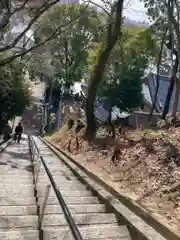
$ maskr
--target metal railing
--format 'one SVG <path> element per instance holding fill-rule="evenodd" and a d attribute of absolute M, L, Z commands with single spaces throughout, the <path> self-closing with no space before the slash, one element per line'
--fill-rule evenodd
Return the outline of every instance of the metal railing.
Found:
<path fill-rule="evenodd" d="M 13 134 L 10 139 L 2 141 L 1 143 L 0 141 L 0 153 L 4 151 L 12 142 L 14 137 L 14 134 Z"/>
<path fill-rule="evenodd" d="M 48 196 L 49 198 L 50 188 L 52 184 L 52 186 L 54 191 L 61 207 L 65 217 L 73 236 L 75 240 L 83 240 L 83 239 L 78 229 L 70 212 L 58 188 L 48 167 L 43 158 L 40 154 L 39 150 L 33 138 L 29 136 L 29 141 L 30 149 L 34 166 L 34 173 L 35 185 L 37 185 L 38 178 L 40 170 L 41 164 L 43 164 L 45 170 L 49 178 L 51 184 L 46 187 L 46 192 L 44 200 L 40 214 L 39 221 L 39 228 L 41 228 L 43 220 L 45 209 L 47 204 Z"/>
<path fill-rule="evenodd" d="M 40 170 L 41 165 L 40 154 L 35 142 L 33 142 L 33 140 L 29 135 L 29 143 L 31 155 L 34 167 L 34 175 L 35 187 L 37 184 L 38 178 Z"/>
<path fill-rule="evenodd" d="M 34 168 L 34 181 L 36 192 L 37 190 L 37 184 L 40 171 L 41 166 L 41 162 L 39 150 L 36 145 L 35 141 L 29 136 L 28 135 L 29 140 L 29 144 L 30 150 L 31 155 Z M 41 208 L 39 208 L 39 229 L 41 229 L 42 224 L 46 207 L 48 198 L 50 193 L 51 185 L 46 185 L 45 195 L 44 200 L 42 204 Z"/>

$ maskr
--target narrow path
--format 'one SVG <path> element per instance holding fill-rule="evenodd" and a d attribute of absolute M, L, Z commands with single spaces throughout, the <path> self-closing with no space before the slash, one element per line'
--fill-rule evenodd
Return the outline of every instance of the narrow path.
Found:
<path fill-rule="evenodd" d="M 88 176 L 83 173 L 79 173 L 78 167 L 72 167 L 54 152 L 38 137 L 28 137 L 25 134 L 20 144 L 13 143 L 6 148 L 0 155 L 0 239 L 5 240 L 103 240 L 152 240 L 156 239 L 161 240 L 166 240 L 160 234 L 147 224 L 122 203 L 116 199 L 97 183 L 92 181 Z M 72 233 L 74 233 L 73 229 L 79 230 L 80 234 L 79 238 L 74 238 Z M 46 203 L 47 189 L 51 189 Z M 32 153 L 33 164 L 32 164 L 30 153 Z M 80 179 L 78 174 L 84 175 Z M 166 238 L 175 240 L 180 238 Z M 30 145 L 31 151 L 28 150 Z M 36 177 L 33 176 L 34 171 Z"/>
<path fill-rule="evenodd" d="M 38 221 L 36 199 L 35 200 L 34 190 L 32 164 L 30 157 L 28 141 L 27 136 L 24 135 L 21 144 L 13 143 L 6 148 L 4 152 L 0 154 L 0 239 L 7 240 L 35 240 L 39 239 L 38 229 Z"/>
<path fill-rule="evenodd" d="M 37 137 L 34 138 L 41 155 L 46 163 L 46 164 L 54 179 L 58 188 L 61 193 L 74 220 L 81 234 L 83 240 L 93 240 L 131 240 L 128 229 L 123 223 L 119 223 L 114 213 L 108 212 L 105 205 L 100 203 L 97 197 L 93 196 L 91 191 L 86 188 L 86 185 L 82 184 L 79 180 L 67 166 Z M 44 240 L 51 240 L 49 239 L 58 240 L 72 240 L 74 239 L 69 228 L 66 220 L 58 203 L 57 198 L 55 201 L 55 194 L 53 190 L 51 190 L 46 209 L 45 210 L 45 214 L 42 226 Z M 41 165 L 37 187 L 38 204 L 39 204 L 41 209 L 42 198 L 45 192 L 43 188 L 49 181 L 45 170 L 41 163 Z"/>

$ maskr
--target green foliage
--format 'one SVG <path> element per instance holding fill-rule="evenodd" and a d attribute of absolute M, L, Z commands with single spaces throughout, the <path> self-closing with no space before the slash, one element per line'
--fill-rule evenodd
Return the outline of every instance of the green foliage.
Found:
<path fill-rule="evenodd" d="M 147 10 L 147 14 L 150 16 L 153 21 L 157 21 L 155 20 L 160 19 L 166 17 L 167 9 L 167 1 L 163 0 L 143 0 L 144 4 L 144 6 L 145 6 Z"/>
<path fill-rule="evenodd" d="M 157 53 L 159 49 L 158 40 L 158 38 L 152 34 L 152 30 L 150 29 L 144 29 L 137 27 L 125 27 L 123 30 L 123 36 L 121 37 L 121 41 L 118 42 L 116 47 L 114 51 L 112 53 L 110 58 L 110 62 L 115 60 L 116 61 L 121 60 L 119 61 L 123 61 L 123 59 L 124 53 L 127 57 L 129 53 L 130 50 L 131 52 L 131 56 L 133 49 L 138 49 L 139 55 L 142 57 L 138 59 L 140 64 L 140 60 L 144 61 L 148 61 L 154 64 L 157 60 Z M 89 52 L 88 57 L 88 69 L 90 72 L 94 69 L 94 65 L 98 62 L 98 54 L 101 48 L 101 44 L 96 44 L 96 48 Z M 108 67 L 107 70 L 108 72 Z"/>
<path fill-rule="evenodd" d="M 107 29 L 107 17 L 105 14 L 98 12 L 96 8 L 92 7 L 85 8 L 83 4 L 75 5 L 59 5 L 52 9 L 41 18 L 37 25 L 35 36 L 37 43 L 48 36 L 52 34 L 54 30 L 58 28 L 59 25 L 64 24 L 74 19 L 78 19 L 69 27 L 60 30 L 54 39 L 43 47 L 40 52 L 34 52 L 37 59 L 46 53 L 49 58 L 47 62 L 49 67 L 54 69 L 54 77 L 62 84 L 69 86 L 75 82 L 80 80 L 84 77 L 88 79 L 98 61 L 99 52 L 103 49 L 105 43 L 106 37 L 104 29 Z M 124 28 L 124 26 L 122 35 L 111 55 L 106 70 L 103 81 L 99 88 L 99 94 L 105 97 L 109 105 L 117 105 L 124 109 L 136 108 L 142 102 L 142 88 L 141 79 L 149 61 L 156 61 L 157 49 L 158 49 L 157 38 L 153 36 L 151 30 L 133 27 Z M 129 102 L 129 96 L 131 95 L 134 100 Z"/>
<path fill-rule="evenodd" d="M 4 66 L 0 68 L 0 122 L 6 122 L 15 116 L 21 115 L 25 109 L 28 105 L 30 100 L 30 93 L 28 84 L 25 80 L 24 66 L 23 62 L 17 61 L 17 60 L 9 64 Z M 5 56 L 1 55 L 0 55 L 0 59 L 1 59 Z"/>
<path fill-rule="evenodd" d="M 122 111 L 130 111 L 139 107 L 143 100 L 142 91 L 142 84 L 141 77 L 142 77 L 139 71 L 135 71 L 131 70 L 127 73 L 123 72 L 124 73 L 120 76 L 116 78 L 116 82 L 113 82 L 109 83 L 105 82 L 103 87 L 100 90 L 103 94 L 104 101 L 107 106 L 110 110 L 113 106 L 115 106 L 119 107 Z"/>
<path fill-rule="evenodd" d="M 58 26 L 77 19 L 73 24 L 62 32 L 60 31 L 52 41 L 43 48 L 44 52 L 48 52 L 50 57 L 50 65 L 54 67 L 54 73 L 55 77 L 60 79 L 66 85 L 70 85 L 77 81 L 80 81 L 84 75 L 86 71 L 87 61 L 89 51 L 94 48 L 94 43 L 100 40 L 103 30 L 104 19 L 102 14 L 98 13 L 96 9 L 92 7 L 85 8 L 84 4 L 68 5 L 62 5 L 62 4 L 52 8 L 52 10 L 45 14 L 37 24 L 37 29 L 35 32 L 35 38 L 37 42 L 52 34 L 54 30 L 58 28 Z"/>
<path fill-rule="evenodd" d="M 153 38 L 149 31 L 145 30 L 131 31 L 124 29 L 122 39 L 117 44 L 110 57 L 106 74 L 103 81 L 99 87 L 98 93 L 104 100 L 106 104 L 110 109 L 114 106 L 118 107 L 122 110 L 129 111 L 139 107 L 143 100 L 142 91 L 142 78 L 144 74 L 144 71 L 147 67 L 150 59 L 155 60 L 157 46 L 156 43 L 156 39 Z M 93 54 L 91 56 L 95 57 Z"/>

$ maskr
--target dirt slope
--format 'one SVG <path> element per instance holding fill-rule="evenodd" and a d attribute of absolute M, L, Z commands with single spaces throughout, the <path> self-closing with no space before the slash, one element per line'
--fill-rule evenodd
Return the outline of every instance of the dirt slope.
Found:
<path fill-rule="evenodd" d="M 67 126 L 64 126 L 60 131 L 49 138 L 50 141 L 63 149 L 65 149 L 75 156 L 79 162 L 98 174 L 104 177 L 107 182 L 111 182 L 121 194 L 123 194 L 132 199 L 172 227 L 176 230 L 180 230 L 180 173 L 179 169 L 180 165 L 180 156 L 179 152 L 180 146 L 180 129 L 172 129 L 167 131 L 143 130 L 128 131 L 125 136 L 118 136 L 116 140 L 114 140 L 108 136 L 106 129 L 100 129 L 94 142 L 90 144 L 83 139 L 83 130 L 75 136 L 74 130 L 67 131 Z M 118 150 L 117 160 L 112 163 L 112 156 L 115 149 Z"/>

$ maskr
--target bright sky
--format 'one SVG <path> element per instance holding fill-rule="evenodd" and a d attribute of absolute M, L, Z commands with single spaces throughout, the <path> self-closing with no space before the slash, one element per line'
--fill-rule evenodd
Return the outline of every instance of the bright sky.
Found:
<path fill-rule="evenodd" d="M 148 18 L 146 14 L 146 10 L 142 1 L 138 0 L 125 0 L 124 9 L 124 15 L 128 18 L 135 21 L 148 21 Z M 14 32 L 19 32 L 19 27 L 22 28 L 21 26 L 14 28 Z M 32 33 L 31 29 L 26 35 L 29 37 L 31 37 Z M 102 4 L 102 0 L 93 0 L 96 2 L 101 5 Z"/>
<path fill-rule="evenodd" d="M 144 21 L 148 22 L 148 18 L 146 14 L 146 8 L 145 10 L 143 0 L 125 0 L 123 14 L 128 18 L 135 21 Z M 105 1 L 113 2 L 115 0 L 91 0 L 91 2 L 94 2 L 98 4 L 103 6 Z M 78 1 L 83 2 L 83 0 L 80 0 Z"/>
<path fill-rule="evenodd" d="M 146 9 L 144 7 L 144 3 L 142 1 L 138 0 L 126 0 L 125 3 L 124 8 L 125 6 L 124 14 L 126 17 L 132 20 L 139 21 L 148 21 L 148 18 L 146 14 Z"/>

